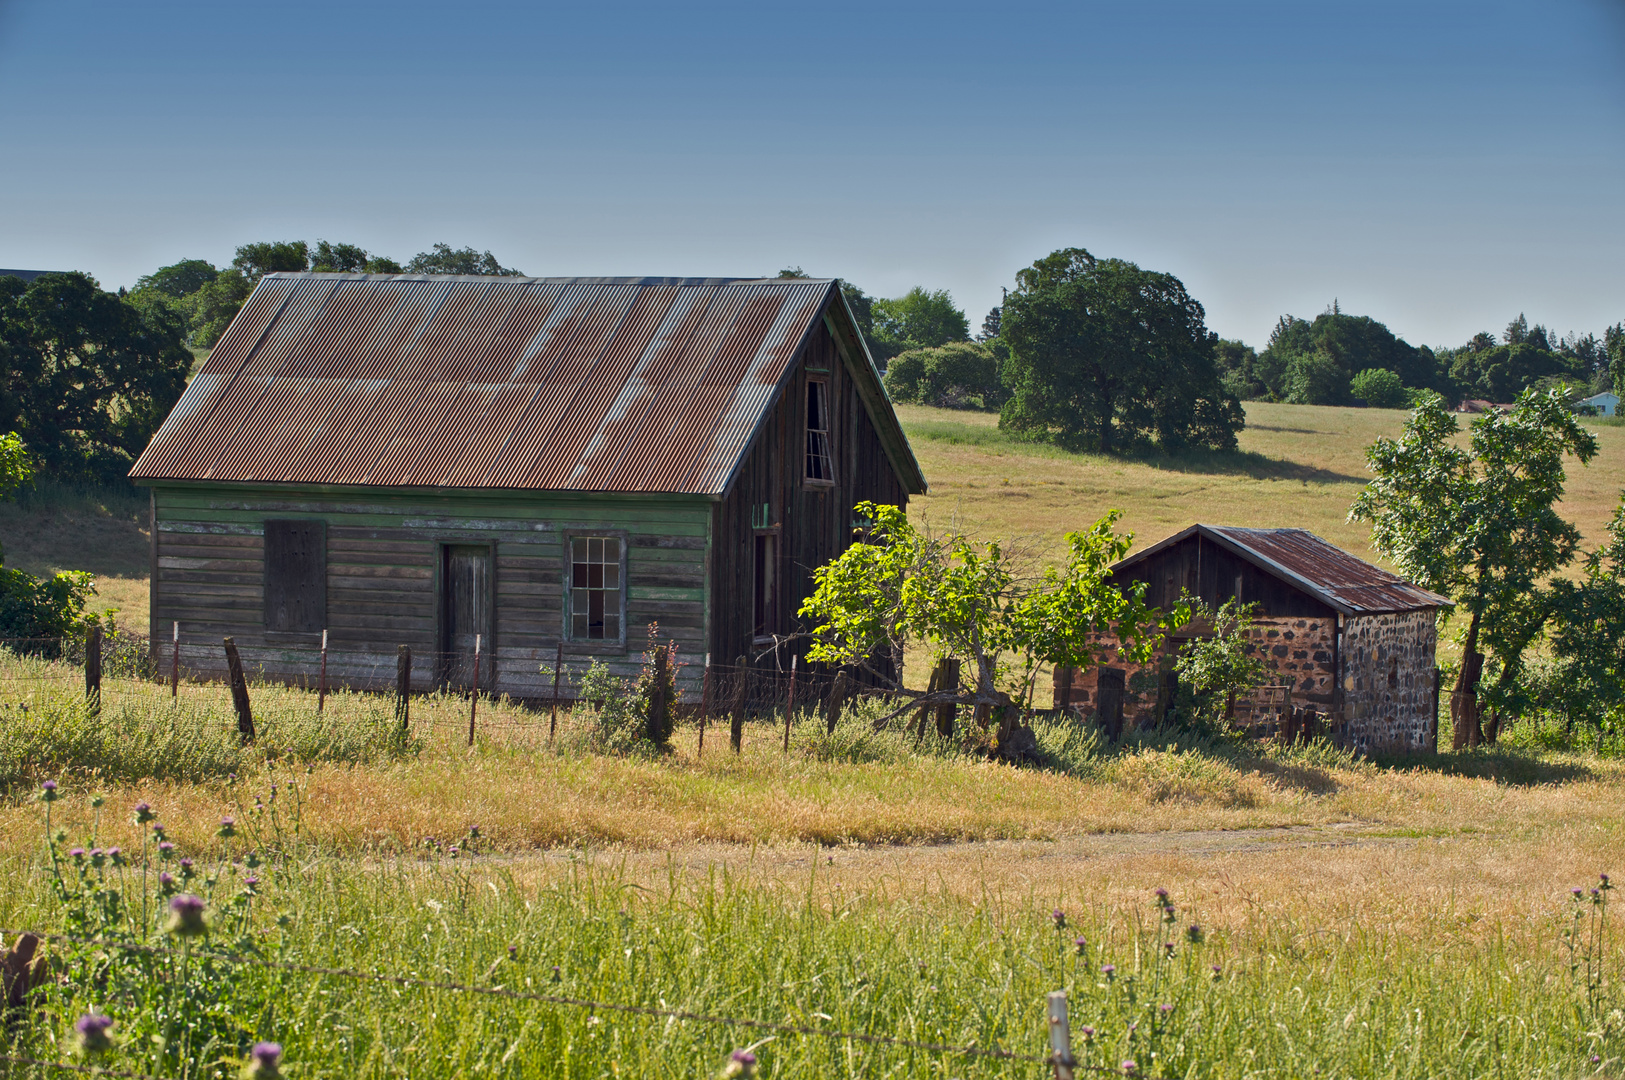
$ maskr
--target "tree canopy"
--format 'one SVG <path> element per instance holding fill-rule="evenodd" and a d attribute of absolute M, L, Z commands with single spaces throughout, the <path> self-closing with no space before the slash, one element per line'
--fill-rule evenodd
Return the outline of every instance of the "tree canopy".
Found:
<path fill-rule="evenodd" d="M 159 304 L 142 306 L 103 290 L 87 274 L 48 274 L 26 284 L 16 277 L 0 277 L 0 430 L 13 430 L 20 436 L 43 471 L 62 478 L 120 481 L 183 391 L 193 357 L 183 344 L 184 324 L 171 307 Z"/>
<path fill-rule="evenodd" d="M 471 247 L 455 249 L 444 243 L 435 243 L 431 251 L 418 253 L 407 265 L 406 270 L 413 273 L 499 276 L 524 276 L 520 270 L 502 266 L 489 250 L 482 253 Z"/>
<path fill-rule="evenodd" d="M 1405 387 L 1445 390 L 1436 357 L 1430 349 L 1414 347 L 1394 335 L 1384 324 L 1369 317 L 1345 314 L 1334 301 L 1333 307 L 1311 321 L 1288 315 L 1280 317 L 1267 346 L 1254 362 L 1246 396 L 1308 404 L 1335 405 L 1348 404 L 1355 395 L 1350 387 L 1353 377 L 1363 371 L 1377 369 L 1393 372 Z"/>
<path fill-rule="evenodd" d="M 1224 388 L 1214 353 L 1216 338 L 1205 326 L 1203 309 L 1174 275 L 1149 271 L 1119 259 L 1097 259 L 1084 249 L 1062 249 L 1023 270 L 1003 309 L 1002 338 L 1012 352 L 1005 371 L 1011 397 L 1001 411 L 1001 427 L 1071 449 L 1113 450 L 1152 440 L 1169 451 L 1191 446 L 1232 449 L 1245 420 L 1238 399 Z"/>
<path fill-rule="evenodd" d="M 970 340 L 968 317 L 954 304 L 947 290 L 929 291 L 917 285 L 900 298 L 872 300 L 873 341 L 887 360 L 905 350 L 935 348 L 951 343 Z"/>
<path fill-rule="evenodd" d="M 1354 501 L 1349 518 L 1371 524 L 1373 546 L 1413 580 L 1454 600 L 1469 617 L 1462 664 L 1452 698 L 1457 744 L 1476 745 L 1482 736 L 1478 713 L 1480 651 L 1500 670 L 1489 696 L 1492 707 L 1505 707 L 1521 673 L 1525 650 L 1544 627 L 1552 609 L 1551 576 L 1574 560 L 1580 537 L 1577 528 L 1556 511 L 1566 478 L 1564 462 L 1570 456 L 1585 464 L 1597 454 L 1597 440 L 1574 417 L 1559 394 L 1524 391 L 1511 411 L 1491 410 L 1472 423 L 1469 447 L 1458 446 L 1459 423 L 1438 395 L 1431 395 L 1414 410 L 1399 439 L 1378 438 L 1366 454 L 1375 478 Z"/>
<path fill-rule="evenodd" d="M 947 408 L 997 409 L 1005 399 L 998 358 L 990 347 L 980 342 L 951 342 L 940 347 L 905 351 L 892 359 L 885 374 L 885 387 L 893 401 L 915 403 Z"/>

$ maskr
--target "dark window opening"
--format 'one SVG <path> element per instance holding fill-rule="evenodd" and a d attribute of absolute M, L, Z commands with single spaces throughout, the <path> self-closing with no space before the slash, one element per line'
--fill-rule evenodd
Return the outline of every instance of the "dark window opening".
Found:
<path fill-rule="evenodd" d="M 621 638 L 622 618 L 621 539 L 614 537 L 572 537 L 571 542 L 571 614 L 570 637 L 575 640 L 598 640 L 617 641 Z"/>
<path fill-rule="evenodd" d="M 325 522 L 318 520 L 269 520 L 264 523 L 264 622 L 266 631 L 288 633 L 318 633 L 326 627 L 326 567 Z"/>
<path fill-rule="evenodd" d="M 807 383 L 806 463 L 805 468 L 805 480 L 816 483 L 835 483 L 830 444 L 829 414 L 826 400 L 827 384 L 821 380 L 814 380 Z"/>
<path fill-rule="evenodd" d="M 769 637 L 776 631 L 775 592 L 776 562 L 775 558 L 776 538 L 773 534 L 764 534 L 754 536 L 753 607 L 754 637 L 759 638 Z"/>

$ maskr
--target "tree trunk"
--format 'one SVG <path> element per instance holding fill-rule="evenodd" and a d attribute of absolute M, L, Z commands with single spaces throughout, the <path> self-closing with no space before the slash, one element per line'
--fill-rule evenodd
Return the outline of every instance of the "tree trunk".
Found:
<path fill-rule="evenodd" d="M 1451 713 L 1453 725 L 1453 749 L 1459 750 L 1465 747 L 1476 747 L 1482 742 L 1483 734 L 1479 724 L 1477 705 L 1477 683 L 1482 671 L 1484 655 L 1477 651 L 1481 616 L 1476 611 L 1471 618 L 1465 644 L 1463 659 L 1451 698 Z"/>

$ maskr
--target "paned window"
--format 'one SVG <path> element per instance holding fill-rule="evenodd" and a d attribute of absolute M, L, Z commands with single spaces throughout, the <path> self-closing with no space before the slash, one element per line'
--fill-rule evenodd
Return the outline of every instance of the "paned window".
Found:
<path fill-rule="evenodd" d="M 830 425 L 826 382 L 820 379 L 808 381 L 806 398 L 807 404 L 805 480 L 817 484 L 833 484 L 835 480 L 833 469 L 830 440 Z"/>
<path fill-rule="evenodd" d="M 622 540 L 616 537 L 575 536 L 570 539 L 571 582 L 570 593 L 570 637 L 575 640 L 591 641 L 596 640 L 617 641 L 621 637 L 623 602 L 622 579 Z"/>
<path fill-rule="evenodd" d="M 269 520 L 264 523 L 264 623 L 266 631 L 284 633 L 319 633 L 326 627 L 326 563 L 325 522 L 320 520 Z"/>

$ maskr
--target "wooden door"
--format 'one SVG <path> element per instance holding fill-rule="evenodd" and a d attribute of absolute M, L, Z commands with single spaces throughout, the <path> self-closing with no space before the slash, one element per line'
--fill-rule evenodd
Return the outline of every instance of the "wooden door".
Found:
<path fill-rule="evenodd" d="M 482 686 L 488 686 L 493 668 L 492 614 L 493 602 L 492 552 L 489 545 L 445 545 L 442 549 L 441 585 L 441 661 L 440 682 L 466 686 L 472 682 L 476 635 L 480 640 L 481 668 L 479 675 Z"/>
<path fill-rule="evenodd" d="M 1116 740 L 1121 736 L 1123 723 L 1123 701 L 1125 686 L 1124 672 L 1120 669 L 1102 668 L 1099 672 L 1097 680 L 1098 691 L 1097 696 L 1099 722 L 1111 739 Z"/>

